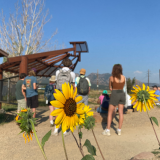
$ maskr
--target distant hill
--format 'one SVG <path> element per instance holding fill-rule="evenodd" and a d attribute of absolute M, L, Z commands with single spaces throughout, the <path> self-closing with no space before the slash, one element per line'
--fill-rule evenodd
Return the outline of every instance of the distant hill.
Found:
<path fill-rule="evenodd" d="M 98 74 L 98 80 L 99 78 L 98 82 L 99 86 L 98 88 L 101 89 L 109 89 L 109 77 L 112 75 L 109 73 L 106 73 L 102 74 Z M 97 73 L 91 73 L 87 76 L 90 80 L 92 85 L 91 88 L 93 89 L 97 89 L 97 77 Z M 50 77 L 47 78 L 43 77 L 39 78 L 41 77 L 37 77 L 38 84 L 39 83 L 46 84 L 50 83 L 49 82 Z M 143 82 L 142 82 L 138 80 L 136 80 L 136 84 L 140 86 L 142 86 Z M 150 85 L 150 87 L 154 85 L 158 85 L 157 86 L 159 85 L 155 83 L 150 83 L 149 87 Z M 80 74 L 76 73 L 76 77 L 80 76 L 78 75 Z M 148 83 L 144 83 L 147 85 L 148 85 Z"/>

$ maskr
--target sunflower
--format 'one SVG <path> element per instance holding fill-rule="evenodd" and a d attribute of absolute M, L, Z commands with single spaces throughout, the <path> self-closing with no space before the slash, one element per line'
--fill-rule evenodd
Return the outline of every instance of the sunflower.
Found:
<path fill-rule="evenodd" d="M 56 93 L 54 93 L 54 96 L 56 100 L 50 102 L 52 105 L 59 109 L 54 110 L 51 114 L 53 116 L 58 116 L 55 121 L 56 128 L 60 128 L 59 127 L 62 123 L 62 131 L 64 132 L 68 129 L 69 129 L 73 132 L 76 125 L 78 125 L 79 120 L 79 116 L 85 113 L 84 112 L 82 109 L 83 103 L 79 103 L 79 104 L 76 103 L 82 100 L 82 97 L 80 96 L 76 98 L 77 92 L 77 88 L 73 95 L 73 87 L 71 84 L 71 88 L 69 84 L 67 86 L 66 82 L 65 84 L 62 84 L 62 94 L 59 90 L 55 89 Z"/>
<path fill-rule="evenodd" d="M 32 140 L 33 133 L 32 128 L 30 121 L 31 119 L 35 125 L 36 121 L 35 123 L 36 119 L 37 118 L 33 118 L 33 114 L 30 110 L 29 108 L 27 109 L 22 109 L 18 114 L 15 119 L 16 119 L 16 121 L 18 124 L 21 130 L 20 134 L 21 133 L 23 133 L 23 137 L 25 138 L 25 143 L 26 143 L 27 138 L 29 143 L 31 139 Z"/>
<path fill-rule="evenodd" d="M 84 121 L 87 117 L 92 116 L 93 116 L 93 112 L 92 112 L 90 107 L 86 105 L 82 108 L 84 110 L 84 114 L 80 115 L 79 120 L 79 125 L 83 125 L 84 123 Z M 82 106 L 82 105 L 81 104 L 81 106 Z"/>
<path fill-rule="evenodd" d="M 143 82 L 142 89 L 140 86 L 136 85 L 137 87 L 138 88 L 134 87 L 133 86 L 134 90 L 130 90 L 135 93 L 133 94 L 131 94 L 131 98 L 132 102 L 130 103 L 132 103 L 136 102 L 134 106 L 132 107 L 135 108 L 137 107 L 137 111 L 140 110 L 140 113 L 143 109 L 145 113 L 146 111 L 146 106 L 147 107 L 149 111 L 151 109 L 149 108 L 154 108 L 155 102 L 153 102 L 159 100 L 155 97 L 158 97 L 158 95 L 154 94 L 155 92 L 154 90 L 150 90 L 149 86 L 146 87 L 144 83 Z M 146 100 L 146 105 L 145 107 L 145 102 Z M 145 101 L 144 100 L 145 98 Z"/>

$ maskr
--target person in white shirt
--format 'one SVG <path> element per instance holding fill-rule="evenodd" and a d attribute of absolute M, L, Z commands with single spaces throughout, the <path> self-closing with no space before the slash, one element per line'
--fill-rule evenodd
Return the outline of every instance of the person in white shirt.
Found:
<path fill-rule="evenodd" d="M 56 89 L 60 90 L 62 93 L 62 84 L 66 83 L 70 83 L 68 84 L 73 85 L 74 90 L 75 88 L 75 77 L 76 77 L 75 73 L 70 70 L 69 68 L 72 64 L 72 61 L 69 59 L 67 58 L 63 60 L 62 63 L 64 67 L 61 69 L 56 71 Z M 58 136 L 58 127 L 57 129 L 55 125 L 55 129 L 52 133 L 52 135 Z M 64 137 L 65 136 L 69 135 L 69 132 L 65 131 L 64 133 Z"/>

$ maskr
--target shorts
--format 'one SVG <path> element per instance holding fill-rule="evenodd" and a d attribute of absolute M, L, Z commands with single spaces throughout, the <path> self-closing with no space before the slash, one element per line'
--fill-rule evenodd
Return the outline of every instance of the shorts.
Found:
<path fill-rule="evenodd" d="M 28 97 L 27 100 L 27 106 L 30 108 L 37 108 L 38 106 L 38 95 L 36 95 L 32 97 Z"/>
<path fill-rule="evenodd" d="M 17 110 L 21 111 L 19 110 L 23 109 L 27 107 L 26 102 L 26 100 L 24 99 L 20 99 L 22 100 L 17 100 L 18 104 L 18 109 Z"/>
<path fill-rule="evenodd" d="M 121 104 L 125 105 L 125 103 L 126 99 L 125 94 L 123 90 L 112 90 L 112 91 L 109 104 L 113 105 L 114 106 L 118 106 L 116 105 Z"/>

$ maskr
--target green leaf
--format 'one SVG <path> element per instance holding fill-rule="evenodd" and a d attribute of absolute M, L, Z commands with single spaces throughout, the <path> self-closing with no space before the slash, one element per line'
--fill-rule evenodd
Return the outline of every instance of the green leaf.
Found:
<path fill-rule="evenodd" d="M 83 133 L 81 132 L 79 132 L 79 138 L 82 139 L 82 137 Z"/>
<path fill-rule="evenodd" d="M 51 135 L 51 129 L 42 139 L 42 140 L 41 144 L 43 149 L 44 146 L 46 141 L 48 141 L 48 140 Z"/>
<path fill-rule="evenodd" d="M 88 150 L 88 152 L 92 155 L 96 155 L 96 148 L 92 145 L 91 144 L 89 140 L 87 138 L 83 146 L 86 146 Z"/>
<path fill-rule="evenodd" d="M 158 120 L 154 117 L 151 117 L 151 118 L 158 127 L 159 125 L 158 124 Z"/>
<path fill-rule="evenodd" d="M 85 156 L 80 160 L 95 160 L 95 158 L 91 155 L 87 155 Z"/>

